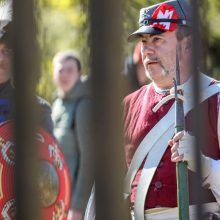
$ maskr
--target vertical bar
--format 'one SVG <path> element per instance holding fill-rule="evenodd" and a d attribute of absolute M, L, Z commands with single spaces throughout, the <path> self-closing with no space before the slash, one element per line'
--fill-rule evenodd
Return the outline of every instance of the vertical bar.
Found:
<path fill-rule="evenodd" d="M 196 182 L 193 183 L 193 191 L 197 205 L 198 203 L 196 213 L 197 211 L 197 219 L 200 220 L 202 219 L 202 191 L 201 187 L 202 183 L 201 169 L 200 152 L 200 147 L 204 140 L 201 139 L 203 139 L 202 130 L 202 111 L 199 107 L 200 93 L 200 83 L 199 70 L 198 72 L 199 66 L 199 60 L 201 60 L 201 53 L 199 49 L 201 45 L 200 39 L 201 41 L 200 34 L 200 20 L 199 9 L 202 5 L 201 1 L 195 0 L 192 1 L 193 29 L 193 33 L 192 35 L 193 39 L 192 65 L 191 70 L 193 74 L 193 84 L 194 103 L 195 107 L 193 112 L 193 129 L 195 133 L 196 141 L 195 145 L 196 165 L 197 172 L 195 173 L 196 175 Z"/>
<path fill-rule="evenodd" d="M 14 14 L 13 18 L 14 22 L 14 31 L 12 44 L 14 52 L 14 77 L 16 90 L 15 95 L 15 130 L 16 152 L 16 185 L 17 219 L 22 220 L 35 220 L 39 219 L 38 209 L 37 176 L 37 158 L 38 152 L 34 141 L 34 137 L 36 120 L 35 87 L 36 77 L 39 72 L 38 65 L 36 34 L 36 25 L 34 15 L 34 0 L 22 0 L 14 2 Z"/>
<path fill-rule="evenodd" d="M 96 195 L 96 220 L 111 220 L 126 219 L 122 195 L 123 187 L 123 180 L 125 172 L 122 161 L 123 155 L 123 150 L 121 122 L 121 91 L 122 86 L 120 72 L 122 67 L 121 63 L 122 39 L 121 41 L 122 31 L 122 0 L 101 0 L 90 0 L 90 32 L 91 54 L 91 62 L 92 84 L 94 99 L 94 117 L 95 123 L 93 124 L 94 136 L 95 177 Z"/>

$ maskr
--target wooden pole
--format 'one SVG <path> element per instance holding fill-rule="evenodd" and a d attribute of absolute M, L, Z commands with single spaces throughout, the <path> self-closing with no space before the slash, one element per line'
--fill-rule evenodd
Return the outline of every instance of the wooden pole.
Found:
<path fill-rule="evenodd" d="M 189 204 L 188 175 L 187 162 L 177 162 L 176 167 L 177 188 L 178 211 L 179 215 L 179 220 L 189 220 Z M 176 111 L 175 114 L 175 133 L 177 133 L 184 130 L 184 113 L 183 102 L 182 100 L 178 98 L 178 94 L 182 94 L 180 93 L 182 92 L 177 90 L 177 86 L 180 85 L 180 77 L 179 62 L 179 58 L 178 53 L 179 55 L 179 48 L 177 43 L 176 56 L 176 79 L 174 85 L 175 83 L 175 95 L 176 93 L 175 102 Z"/>

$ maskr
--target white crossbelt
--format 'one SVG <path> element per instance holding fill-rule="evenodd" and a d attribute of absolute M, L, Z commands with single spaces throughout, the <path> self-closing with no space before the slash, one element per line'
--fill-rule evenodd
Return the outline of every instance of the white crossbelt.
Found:
<path fill-rule="evenodd" d="M 143 169 L 141 175 L 137 190 L 134 209 L 134 213 L 135 219 L 144 220 L 144 208 L 146 195 L 151 181 L 158 165 L 167 147 L 167 143 L 169 139 L 171 139 L 174 133 L 174 104 L 170 109 L 168 113 L 162 118 L 148 134 L 141 143 L 137 149 L 134 156 L 130 167 L 127 174 L 125 182 L 125 192 L 126 196 L 130 195 L 131 187 L 134 178 L 138 170 L 145 158 L 148 153 L 149 153 L 147 160 L 145 160 L 145 164 Z M 216 84 L 209 86 L 212 80 L 212 79 L 202 74 L 201 77 L 203 83 L 202 85 L 203 91 L 201 95 L 202 98 L 201 101 L 202 102 L 220 91 L 220 85 Z M 188 98 L 184 104 L 184 110 L 185 116 L 193 107 L 193 100 Z"/>
<path fill-rule="evenodd" d="M 136 219 L 140 220 L 145 218 L 144 217 L 145 201 L 147 192 L 148 190 L 153 177 L 159 163 L 167 147 L 168 143 L 168 142 L 172 137 L 174 133 L 174 126 L 171 126 L 166 132 L 163 137 L 158 140 L 148 154 L 147 158 L 144 165 L 141 175 L 137 189 L 134 206 L 134 211 Z"/>
<path fill-rule="evenodd" d="M 132 161 L 126 176 L 125 181 L 125 186 L 124 191 L 125 197 L 129 196 L 131 191 L 131 185 L 136 174 L 139 168 L 147 155 L 151 149 L 156 143 L 160 137 L 160 136 L 164 136 L 164 135 L 167 131 L 168 130 L 173 127 L 173 120 L 175 112 L 174 104 L 170 109 L 168 113 L 160 120 L 142 141 L 138 147 L 132 159 Z M 166 123 L 166 126 L 163 125 Z"/>

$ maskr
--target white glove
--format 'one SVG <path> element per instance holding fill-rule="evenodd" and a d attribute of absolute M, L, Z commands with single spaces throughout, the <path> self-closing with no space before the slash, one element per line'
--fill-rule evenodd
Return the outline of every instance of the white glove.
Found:
<path fill-rule="evenodd" d="M 184 132 L 184 136 L 179 140 L 179 146 L 177 150 L 179 154 L 179 155 L 183 155 L 183 161 L 187 161 L 188 163 L 188 168 L 192 171 L 196 172 L 196 168 L 195 153 L 195 137 L 191 135 L 187 132 Z M 202 169 L 202 177 L 205 178 L 210 174 L 212 166 L 212 159 L 208 157 L 207 157 L 200 153 Z"/>

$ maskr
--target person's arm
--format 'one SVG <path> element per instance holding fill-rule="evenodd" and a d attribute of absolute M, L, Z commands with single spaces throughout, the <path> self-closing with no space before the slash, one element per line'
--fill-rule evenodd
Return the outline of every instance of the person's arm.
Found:
<path fill-rule="evenodd" d="M 78 146 L 79 154 L 80 155 L 79 162 L 79 168 L 78 173 L 77 180 L 75 187 L 73 194 L 73 199 L 72 203 L 73 209 L 74 214 L 74 210 L 80 212 L 84 214 L 89 197 L 92 187 L 93 181 L 92 158 L 92 127 L 91 123 L 92 119 L 91 110 L 92 112 L 92 104 L 90 99 L 81 99 L 77 106 L 75 121 L 75 129 Z"/>

